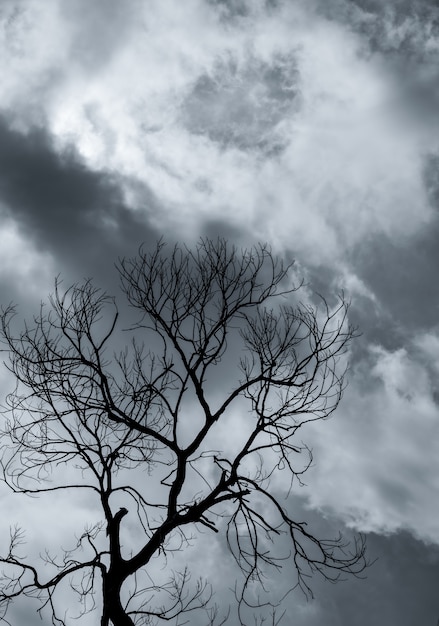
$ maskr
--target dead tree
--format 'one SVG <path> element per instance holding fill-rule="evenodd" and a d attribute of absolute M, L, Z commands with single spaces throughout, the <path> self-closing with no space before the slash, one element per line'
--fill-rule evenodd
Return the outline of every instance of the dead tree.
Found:
<path fill-rule="evenodd" d="M 226 621 L 210 604 L 211 588 L 201 579 L 191 585 L 187 568 L 159 584 L 152 579 L 152 559 L 166 559 L 169 551 L 181 549 L 188 541 L 188 532 L 224 532 L 230 551 L 243 574 L 236 587 L 238 620 L 246 624 L 246 607 L 255 607 L 249 593 L 271 569 L 291 566 L 297 577 L 295 583 L 310 595 L 309 576 L 315 572 L 332 581 L 346 573 L 359 574 L 366 565 L 363 538 L 349 547 L 339 537 L 329 540 L 316 537 L 304 522 L 294 519 L 283 496 L 273 483 L 280 472 L 299 480 L 311 461 L 310 451 L 296 437 L 307 422 L 325 419 L 335 410 L 343 393 L 347 345 L 355 333 L 347 319 L 348 305 L 342 295 L 333 309 L 323 300 L 320 309 L 300 302 L 291 277 L 291 266 L 284 266 L 264 244 L 241 251 L 221 240 L 201 240 L 193 250 L 176 244 L 169 252 L 161 241 L 152 252 L 141 249 L 136 257 L 122 260 L 118 266 L 122 288 L 135 320 L 122 332 L 115 300 L 96 288 L 90 280 L 64 290 L 58 281 L 47 305 L 19 331 L 15 331 L 15 309 L 9 306 L 2 315 L 3 340 L 10 357 L 7 366 L 18 383 L 7 399 L 3 429 L 2 478 L 14 492 L 48 498 L 54 491 L 83 489 L 94 495 L 102 513 L 102 522 L 84 530 L 75 547 L 55 558 L 46 554 L 44 570 L 20 557 L 21 530 L 12 530 L 9 549 L 1 555 L 0 604 L 4 621 L 9 605 L 24 596 L 36 599 L 40 611 L 50 611 L 53 624 L 71 623 L 58 607 L 57 594 L 69 583 L 78 595 L 81 615 L 102 606 L 101 626 L 126 626 L 180 622 L 182 614 L 204 609 L 209 624 Z M 141 528 L 141 535 L 122 545 L 123 526 L 131 517 Z M 218 446 L 218 437 L 233 414 L 235 423 L 231 445 Z M 281 537 L 289 537 L 289 553 L 280 560 L 270 548 Z M 122 336 L 125 349 L 114 351 Z M 265 605 L 277 603 L 270 597 L 259 602 Z"/>

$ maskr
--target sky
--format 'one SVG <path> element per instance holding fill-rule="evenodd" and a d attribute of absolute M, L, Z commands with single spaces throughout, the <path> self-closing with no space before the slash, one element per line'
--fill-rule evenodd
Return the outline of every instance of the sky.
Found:
<path fill-rule="evenodd" d="M 362 331 L 351 347 L 349 383 L 339 408 L 330 420 L 310 426 L 303 436 L 313 450 L 314 462 L 296 499 L 297 510 L 322 531 L 366 532 L 371 560 L 377 559 L 364 580 L 350 580 L 333 586 L 315 580 L 313 601 L 294 594 L 285 600 L 286 623 L 298 626 L 436 625 L 439 615 L 439 291 L 437 284 L 439 254 L 439 9 L 435 0 L 245 0 L 68 0 L 2 0 L 0 7 L 0 294 L 2 304 L 17 302 L 23 315 L 31 314 L 52 289 L 54 276 L 60 274 L 66 285 L 89 276 L 113 294 L 119 289 L 114 264 L 119 256 L 135 254 L 140 242 L 151 248 L 159 238 L 192 244 L 201 236 L 223 236 L 239 247 L 266 241 L 276 254 L 296 260 L 296 272 L 305 279 L 308 292 L 332 296 L 342 290 L 351 301 L 350 321 Z M 43 510 L 10 500 L 2 528 L 22 517 L 45 524 Z M 68 517 L 80 526 L 87 505 L 77 502 Z M 218 552 L 216 566 L 228 573 L 227 555 Z M 6 372 L 0 374 L 1 396 L 11 389 Z M 17 607 L 17 624 L 34 619 Z M 201 565 L 196 554 L 190 557 L 196 570 Z"/>

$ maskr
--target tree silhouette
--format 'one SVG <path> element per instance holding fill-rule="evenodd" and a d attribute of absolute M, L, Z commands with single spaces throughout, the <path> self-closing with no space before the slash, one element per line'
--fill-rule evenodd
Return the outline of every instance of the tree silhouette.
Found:
<path fill-rule="evenodd" d="M 335 582 L 344 573 L 359 574 L 366 565 L 364 541 L 361 537 L 349 548 L 340 537 L 328 540 L 313 536 L 306 523 L 292 518 L 284 494 L 273 484 L 279 472 L 299 480 L 311 462 L 311 453 L 295 436 L 306 423 L 328 417 L 337 406 L 343 392 L 346 348 L 355 331 L 347 322 L 348 304 L 342 296 L 332 310 L 323 299 L 321 309 L 299 303 L 297 293 L 301 286 L 292 284 L 290 266 L 284 266 L 264 244 L 241 252 L 223 240 L 202 239 L 193 250 L 177 245 L 169 251 L 161 241 L 151 253 L 141 249 L 136 257 L 119 262 L 122 290 L 136 318 L 124 335 L 125 347 L 117 353 L 114 347 L 120 339 L 117 302 L 87 281 L 64 290 L 58 280 L 48 304 L 20 331 L 14 331 L 14 307 L 4 309 L 2 319 L 3 340 L 9 353 L 8 367 L 18 384 L 6 400 L 2 463 L 4 481 L 15 492 L 37 496 L 61 490 L 89 490 L 102 510 L 102 522 L 84 529 L 75 547 L 54 557 L 46 553 L 44 570 L 19 555 L 23 537 L 21 529 L 12 529 L 9 549 L 1 557 L 0 602 L 5 620 L 9 604 L 23 595 L 38 600 L 38 611 L 50 611 L 53 624 L 70 624 L 68 614 L 59 608 L 58 594 L 69 584 L 78 596 L 81 616 L 102 606 L 101 625 L 127 626 L 179 622 L 186 613 L 202 610 L 209 625 L 227 621 L 211 602 L 212 589 L 202 578 L 191 584 L 188 568 L 170 573 L 169 579 L 159 584 L 153 578 L 152 558 L 166 561 L 168 554 L 189 544 L 189 531 L 224 532 L 228 547 L 243 575 L 235 587 L 238 621 L 247 624 L 248 610 L 273 605 L 272 622 L 277 624 L 275 599 L 264 595 L 264 575 L 291 563 L 297 579 L 292 583 L 310 595 L 309 576 L 316 572 Z M 289 538 L 289 553 L 277 557 L 273 548 L 282 536 Z M 123 540 L 123 527 L 129 519 L 139 527 L 135 537 Z M 258 600 L 253 592 L 259 584 Z"/>

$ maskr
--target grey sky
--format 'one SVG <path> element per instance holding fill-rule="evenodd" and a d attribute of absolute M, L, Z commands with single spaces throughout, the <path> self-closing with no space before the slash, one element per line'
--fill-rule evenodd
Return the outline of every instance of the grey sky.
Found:
<path fill-rule="evenodd" d="M 333 586 L 315 582 L 316 599 L 306 605 L 300 595 L 287 599 L 288 621 L 296 626 L 341 625 L 436 624 L 439 613 L 437 598 L 439 527 L 439 293 L 436 280 L 439 263 L 439 82 L 439 9 L 433 0 L 276 0 L 101 1 L 3 0 L 0 7 L 0 287 L 3 304 L 15 299 L 29 313 L 52 288 L 54 276 L 60 272 L 67 283 L 91 275 L 110 292 L 118 290 L 114 263 L 119 255 L 134 254 L 141 241 L 149 245 L 159 237 L 191 243 L 200 235 L 223 235 L 239 245 L 268 240 L 274 251 L 296 259 L 298 273 L 305 277 L 310 299 L 314 290 L 330 296 L 343 288 L 352 301 L 351 318 L 363 331 L 352 349 L 350 383 L 340 408 L 330 421 L 311 427 L 304 438 L 314 449 L 315 463 L 296 502 L 316 524 L 369 532 L 371 557 L 380 557 L 366 579 Z M 17 503 L 11 506 L 11 523 L 24 512 Z M 8 392 L 9 378 L 0 374 L 1 394 Z"/>

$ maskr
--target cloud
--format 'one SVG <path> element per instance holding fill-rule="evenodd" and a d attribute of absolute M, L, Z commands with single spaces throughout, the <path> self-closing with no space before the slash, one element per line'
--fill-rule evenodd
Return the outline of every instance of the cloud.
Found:
<path fill-rule="evenodd" d="M 65 149 L 58 153 L 53 144 L 53 137 L 42 129 L 33 129 L 25 133 L 10 128 L 4 119 L 0 119 L 0 198 L 3 217 L 2 237 L 6 247 L 4 251 L 10 253 L 4 267 L 8 267 L 14 258 L 17 262 L 14 273 L 9 276 L 11 283 L 22 281 L 23 276 L 38 272 L 41 281 L 46 274 L 69 273 L 72 279 L 76 280 L 92 273 L 99 279 L 106 279 L 118 255 L 131 251 L 142 242 L 156 237 L 153 226 L 148 224 L 145 216 L 128 209 L 115 174 L 90 171 L 74 150 Z M 148 208 L 152 213 L 156 207 L 155 199 L 144 186 L 141 193 L 150 200 Z M 127 193 L 137 185 L 126 180 Z M 27 260 L 32 254 L 36 255 L 31 261 Z M 16 246 L 15 253 L 10 249 Z"/>
<path fill-rule="evenodd" d="M 404 278 L 402 257 L 406 244 L 432 229 L 434 196 L 426 180 L 426 155 L 434 144 L 414 123 L 405 128 L 402 116 L 393 117 L 402 82 L 391 81 L 385 41 L 403 59 L 409 48 L 400 42 L 410 40 L 416 58 L 422 58 L 426 48 L 435 55 L 435 31 L 425 40 L 426 22 L 391 9 L 382 13 L 376 4 L 348 5 L 341 1 L 323 11 L 321 3 L 212 3 L 190 0 L 183 11 L 178 3 L 132 3 L 128 12 L 117 3 L 96 3 L 90 13 L 79 0 L 63 8 L 53 2 L 4 3 L 2 11 L 3 29 L 0 45 L 7 56 L 7 77 L 0 95 L 4 118 L 1 130 L 2 200 L 11 225 L 4 235 L 29 240 L 37 253 L 55 258 L 61 269 L 91 267 L 100 277 L 108 276 L 108 259 L 160 231 L 188 239 L 218 227 L 243 239 L 269 239 L 277 250 L 289 249 L 312 275 L 326 271 L 330 280 L 348 286 L 359 302 L 368 301 L 377 323 L 392 312 L 391 285 L 397 283 L 400 299 Z M 410 401 L 389 384 L 390 365 L 416 366 L 400 346 L 388 346 L 372 353 L 372 381 L 383 380 L 383 385 L 355 405 L 348 391 L 346 403 L 366 418 L 369 406 L 386 415 L 382 441 L 396 428 L 396 412 L 405 416 L 414 402 L 426 422 L 436 409 L 433 400 L 426 406 L 415 392 Z M 372 54 L 365 54 L 365 41 L 370 43 L 383 15 L 382 35 Z M 399 527 L 399 515 L 388 526 Z M 379 364 L 388 363 L 387 373 Z"/>
<path fill-rule="evenodd" d="M 415 131 L 406 132 L 398 121 L 392 121 L 392 88 L 380 59 L 361 56 L 362 36 L 340 21 L 318 14 L 312 4 L 210 3 L 193 0 L 182 10 L 177 3 L 132 3 L 122 16 L 117 4 L 96 4 L 90 16 L 80 1 L 63 8 L 26 1 L 19 12 L 4 8 L 5 38 L 3 44 L 9 55 L 8 88 L 1 95 L 3 109 L 17 128 L 27 128 L 40 119 L 52 136 L 58 153 L 74 148 L 88 169 L 114 177 L 133 207 L 148 206 L 147 188 L 159 202 L 159 210 L 148 217 L 162 231 L 176 230 L 188 238 L 209 220 L 221 220 L 255 238 L 266 238 L 311 263 L 341 263 L 347 252 L 363 239 L 382 233 L 398 239 L 422 229 L 432 218 L 422 176 L 423 154 Z M 115 24 L 121 25 L 113 44 L 109 38 Z M 22 53 L 26 46 L 36 47 L 37 54 Z M 126 183 L 136 179 L 136 191 Z"/>
<path fill-rule="evenodd" d="M 286 137 L 282 132 L 282 123 L 286 116 L 292 115 L 298 106 L 299 94 L 298 90 L 294 56 L 273 58 L 272 63 L 265 63 L 257 58 L 251 59 L 240 67 L 236 60 L 232 57 L 227 64 L 221 63 L 210 73 L 200 77 L 182 104 L 182 123 L 192 133 L 207 136 L 212 142 L 217 143 L 224 149 L 230 146 L 235 146 L 243 151 L 258 150 L 269 155 L 271 152 L 282 151 Z"/>
<path fill-rule="evenodd" d="M 348 525 L 367 532 L 392 533 L 403 529 L 408 530 L 415 536 L 427 542 L 439 543 L 439 535 L 435 521 L 439 513 L 436 498 L 431 496 L 439 490 L 439 409 L 436 403 L 437 390 L 423 356 L 405 348 L 392 351 L 373 345 L 369 350 L 369 360 L 364 359 L 354 371 L 350 385 L 336 415 L 330 422 L 311 426 L 311 444 L 315 453 L 315 467 L 308 473 L 309 489 L 307 497 L 312 508 L 328 507 L 342 517 Z M 425 346 L 425 335 L 414 342 L 422 351 Z M 371 388 L 369 383 L 371 379 L 375 382 Z"/>
<path fill-rule="evenodd" d="M 132 254 L 143 239 L 147 246 L 161 233 L 169 240 L 193 241 L 199 234 L 223 235 L 240 245 L 268 239 L 275 251 L 294 257 L 309 286 L 306 297 L 313 299 L 312 289 L 329 295 L 344 288 L 352 299 L 351 318 L 365 334 L 353 344 L 351 381 L 336 415 L 328 422 L 310 427 L 303 439 L 314 447 L 315 467 L 305 476 L 310 487 L 300 491 L 314 521 L 329 510 L 350 526 L 387 535 L 371 541 L 390 557 L 377 579 L 387 585 L 392 562 L 402 563 L 402 549 L 408 545 L 425 556 L 428 550 L 399 533 L 403 528 L 425 542 L 437 543 L 438 437 L 437 383 L 439 336 L 437 329 L 438 151 L 438 9 L 434 0 L 355 0 L 272 2 L 242 0 L 132 1 L 128 3 L 76 0 L 62 4 L 52 0 L 3 0 L 0 9 L 0 54 L 3 64 L 0 98 L 1 285 L 3 300 L 38 300 L 51 290 L 52 276 L 60 271 L 68 282 L 91 274 L 114 294 L 114 261 L 118 255 Z M 299 625 L 371 619 L 361 594 L 348 587 L 354 599 L 324 594 L 321 603 L 306 606 L 296 598 L 288 608 Z M 415 608 L 405 605 L 400 616 L 396 592 L 387 606 L 380 603 L 373 616 L 375 623 L 413 623 Z M 392 570 L 392 589 L 410 589 L 410 580 Z M 376 598 L 382 591 L 378 582 L 370 593 Z M 353 605 L 363 607 L 363 617 L 355 613 Z M 220 563 L 227 583 L 229 570 Z M 2 390 L 10 383 L 2 378 Z"/>

